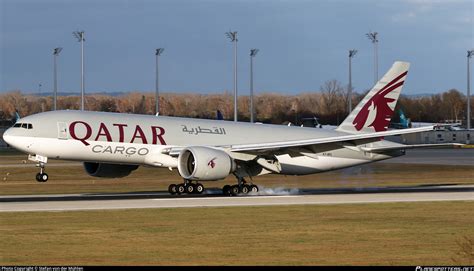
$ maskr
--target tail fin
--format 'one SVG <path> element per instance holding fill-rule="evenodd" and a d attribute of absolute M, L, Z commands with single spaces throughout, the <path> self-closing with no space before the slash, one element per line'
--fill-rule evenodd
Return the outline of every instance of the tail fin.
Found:
<path fill-rule="evenodd" d="M 400 122 L 403 128 L 408 128 L 412 127 L 410 125 L 410 119 L 406 118 L 406 116 L 405 116 L 403 111 L 401 110 L 403 109 L 399 109 L 399 112 Z"/>
<path fill-rule="evenodd" d="M 410 63 L 397 61 L 392 66 L 388 72 L 383 76 L 356 107 L 336 130 L 338 131 L 350 133 L 365 133 L 386 131 L 393 113 L 407 75 Z"/>
<path fill-rule="evenodd" d="M 404 114 L 403 110 L 401 109 L 399 109 L 399 114 L 400 122 L 406 122 L 406 120 L 407 120 L 405 115 Z"/>
<path fill-rule="evenodd" d="M 13 124 L 17 124 L 15 123 L 21 118 L 17 110 L 15 110 L 15 114 L 13 118 L 12 119 Z"/>

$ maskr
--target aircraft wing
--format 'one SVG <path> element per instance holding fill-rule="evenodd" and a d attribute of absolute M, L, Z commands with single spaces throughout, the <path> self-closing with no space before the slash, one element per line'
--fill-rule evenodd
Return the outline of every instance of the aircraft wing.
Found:
<path fill-rule="evenodd" d="M 433 130 L 435 126 L 428 126 L 426 127 L 414 128 L 397 130 L 393 130 L 381 132 L 368 133 L 354 134 L 350 134 L 342 136 L 329 137 L 312 139 L 302 140 L 286 141 L 266 143 L 250 144 L 244 144 L 234 145 L 230 146 L 229 150 L 233 152 L 254 151 L 263 151 L 279 149 L 286 148 L 307 146 L 312 145 L 332 143 L 342 142 L 365 139 L 378 138 L 388 136 L 405 134 L 416 133 Z"/>
<path fill-rule="evenodd" d="M 465 144 L 453 143 L 443 143 L 441 144 L 423 144 L 403 145 L 401 144 L 396 146 L 378 147 L 363 147 L 359 148 L 363 151 L 372 152 L 382 152 L 392 150 L 414 149 L 417 148 L 439 148 L 450 147 L 461 146 Z"/>

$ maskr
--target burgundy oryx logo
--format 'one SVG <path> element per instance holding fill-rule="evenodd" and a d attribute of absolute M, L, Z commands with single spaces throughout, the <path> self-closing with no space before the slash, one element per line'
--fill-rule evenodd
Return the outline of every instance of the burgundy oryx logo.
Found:
<path fill-rule="evenodd" d="M 373 127 L 376 132 L 382 131 L 386 131 L 393 111 L 389 104 L 395 101 L 395 99 L 386 97 L 390 92 L 398 88 L 403 85 L 404 81 L 400 81 L 403 77 L 407 75 L 407 70 L 394 79 L 376 93 L 362 108 L 353 121 L 353 124 L 357 131 L 359 131 L 365 127 L 369 114 L 370 110 L 376 110 L 376 114 L 375 118 L 372 123 L 368 123 L 366 127 Z"/>
<path fill-rule="evenodd" d="M 212 168 L 214 168 L 216 165 L 215 160 L 218 158 L 216 157 L 215 157 L 209 161 L 207 165 Z"/>

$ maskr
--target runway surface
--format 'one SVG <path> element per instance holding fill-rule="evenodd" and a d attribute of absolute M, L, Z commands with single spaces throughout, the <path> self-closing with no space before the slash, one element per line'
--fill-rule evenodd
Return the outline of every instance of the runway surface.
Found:
<path fill-rule="evenodd" d="M 382 161 L 378 163 L 392 163 L 415 164 L 421 164 L 444 165 L 459 165 L 474 166 L 474 149 L 465 149 L 458 148 L 454 149 L 415 149 L 406 151 L 406 155 Z"/>
<path fill-rule="evenodd" d="M 231 197 L 218 196 L 218 190 L 212 191 L 205 195 L 181 196 L 169 196 L 166 192 L 144 193 L 106 194 L 44 195 L 8 196 L 0 196 L 0 212 L 50 211 L 110 210 L 119 209 L 154 208 L 176 208 L 209 207 L 254 206 L 293 205 L 312 205 L 377 203 L 398 202 L 454 201 L 474 201 L 474 185 L 429 186 L 376 188 L 360 190 L 356 189 L 324 189 L 264 191 L 260 195 Z"/>

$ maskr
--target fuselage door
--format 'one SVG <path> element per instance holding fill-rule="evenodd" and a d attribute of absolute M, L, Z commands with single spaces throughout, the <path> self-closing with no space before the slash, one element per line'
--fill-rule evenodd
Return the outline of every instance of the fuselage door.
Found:
<path fill-rule="evenodd" d="M 68 139 L 67 124 L 68 123 L 63 122 L 59 122 L 57 123 L 58 131 L 58 139 Z"/>

